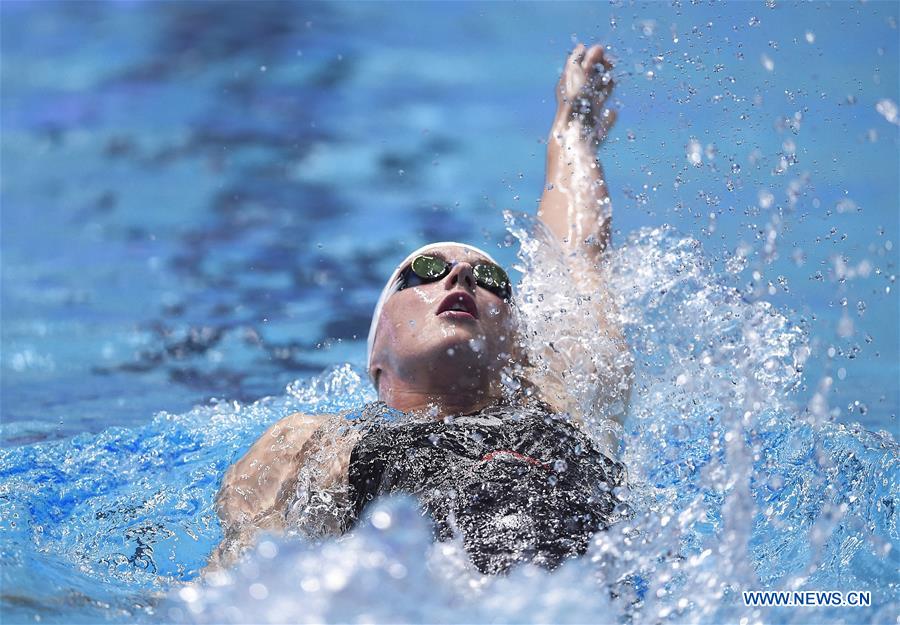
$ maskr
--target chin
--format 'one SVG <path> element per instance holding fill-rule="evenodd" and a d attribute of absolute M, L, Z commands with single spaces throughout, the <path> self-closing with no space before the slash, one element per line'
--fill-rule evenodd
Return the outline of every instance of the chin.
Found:
<path fill-rule="evenodd" d="M 477 333 L 473 332 L 450 337 L 432 346 L 428 351 L 428 361 L 435 363 L 437 366 L 451 370 L 458 370 L 463 369 L 484 372 L 493 369 L 497 359 L 497 354 L 491 354 L 486 341 Z"/>
<path fill-rule="evenodd" d="M 427 341 L 427 351 L 436 356 L 443 350 L 464 350 L 471 351 L 470 342 L 478 340 L 484 334 L 479 327 L 474 324 L 459 324 L 442 327 L 435 333 L 428 336 L 424 336 L 421 338 Z"/>

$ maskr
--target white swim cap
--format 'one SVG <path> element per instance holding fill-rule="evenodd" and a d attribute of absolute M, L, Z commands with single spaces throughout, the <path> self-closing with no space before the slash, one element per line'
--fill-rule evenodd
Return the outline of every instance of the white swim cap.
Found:
<path fill-rule="evenodd" d="M 440 247 L 455 246 L 480 254 L 493 264 L 499 264 L 492 256 L 483 250 L 468 244 L 450 241 L 427 244 L 410 253 L 402 262 L 398 264 L 385 285 L 375 307 L 370 326 L 367 343 L 367 371 L 374 382 L 371 370 L 372 352 L 378 324 L 383 306 L 389 297 L 397 290 L 399 273 L 417 256 Z"/>

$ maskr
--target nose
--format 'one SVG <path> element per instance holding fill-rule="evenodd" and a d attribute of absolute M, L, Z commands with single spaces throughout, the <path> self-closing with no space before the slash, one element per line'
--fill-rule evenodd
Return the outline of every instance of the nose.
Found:
<path fill-rule="evenodd" d="M 474 294 L 476 287 L 476 280 L 474 274 L 472 265 L 467 262 L 457 262 L 453 264 L 448 275 L 446 290 L 450 290 L 458 284 L 463 288 Z"/>

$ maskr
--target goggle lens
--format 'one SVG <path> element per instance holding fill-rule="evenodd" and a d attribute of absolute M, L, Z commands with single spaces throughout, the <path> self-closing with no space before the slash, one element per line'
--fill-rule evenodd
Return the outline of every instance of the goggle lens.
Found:
<path fill-rule="evenodd" d="M 503 269 L 495 264 L 477 264 L 473 269 L 474 274 L 478 283 L 486 288 L 490 287 L 497 288 L 508 288 L 509 284 L 509 280 L 507 275 Z"/>
<path fill-rule="evenodd" d="M 427 256 L 417 256 L 411 263 L 412 270 L 421 278 L 425 280 L 435 280 L 441 278 L 445 274 L 448 269 L 447 263 L 441 259 Z"/>
<path fill-rule="evenodd" d="M 413 259 L 410 265 L 400 275 L 399 290 L 438 280 L 445 276 L 450 270 L 451 264 L 441 258 L 423 255 L 419 255 Z M 507 300 L 511 299 L 511 288 L 508 276 L 502 268 L 492 263 L 482 262 L 473 266 L 473 273 L 478 285 L 490 291 L 502 299 Z"/>

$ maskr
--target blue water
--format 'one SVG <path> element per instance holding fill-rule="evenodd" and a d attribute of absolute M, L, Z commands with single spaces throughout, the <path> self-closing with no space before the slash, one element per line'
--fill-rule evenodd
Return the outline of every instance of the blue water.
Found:
<path fill-rule="evenodd" d="M 0 3 L 0 156 L 2 264 L 0 511 L 3 622 L 182 621 L 633 621 L 894 622 L 898 609 L 897 412 L 900 405 L 897 272 L 900 237 L 898 129 L 883 101 L 898 104 L 898 4 L 552 4 Z M 528 253 L 518 259 L 517 213 L 533 211 L 543 180 L 543 140 L 553 113 L 553 83 L 574 40 L 604 41 L 617 61 L 619 121 L 602 153 L 612 195 L 616 230 L 611 282 L 636 358 L 637 382 L 624 440 L 636 519 L 600 536 L 588 556 L 552 574 L 523 568 L 508 578 L 487 581 L 471 573 L 453 546 L 432 546 L 411 501 L 386 501 L 389 527 L 370 524 L 335 544 L 275 540 L 217 585 L 188 586 L 221 534 L 211 503 L 222 473 L 270 422 L 291 411 L 351 411 L 375 397 L 363 374 L 365 332 L 381 282 L 407 250 L 430 240 L 459 239 L 485 246 L 507 265 L 530 266 Z M 872 590 L 871 609 L 749 611 L 735 597 L 748 588 Z M 532 269 L 522 294 L 547 284 Z"/>

